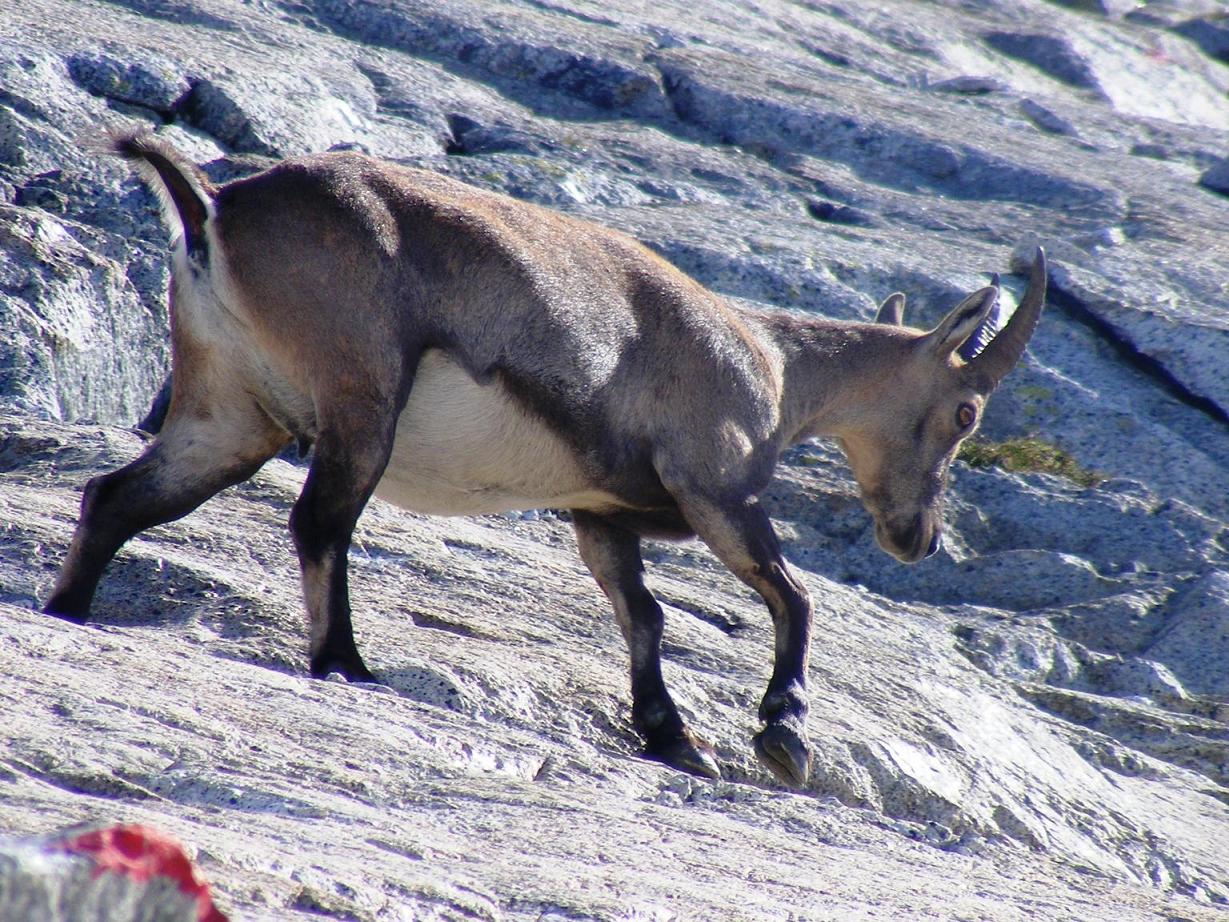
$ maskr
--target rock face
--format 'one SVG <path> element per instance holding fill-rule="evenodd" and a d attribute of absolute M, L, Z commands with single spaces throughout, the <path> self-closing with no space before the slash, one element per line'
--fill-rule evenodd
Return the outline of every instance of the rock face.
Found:
<path fill-rule="evenodd" d="M 535 3 L 404 0 L 113 0 L 27 0 L 0 10 L 0 694 L 10 730 L 0 756 L 0 814 L 6 834 L 37 834 L 82 821 L 151 823 L 189 844 L 227 914 L 248 919 L 499 919 L 1220 918 L 1229 908 L 1229 286 L 1224 166 L 1229 140 L 1224 3 L 854 3 Z M 380 687 L 308 680 L 297 572 L 283 526 L 303 469 L 282 460 L 186 519 L 139 537 L 112 563 L 95 607 L 98 626 L 74 627 L 37 614 L 68 542 L 83 481 L 134 457 L 141 442 L 132 432 L 167 374 L 166 235 L 149 192 L 90 145 L 104 125 L 155 126 L 224 181 L 301 151 L 359 148 L 623 228 L 729 299 L 862 319 L 892 290 L 908 293 L 907 322 L 930 324 L 993 271 L 1018 295 L 1024 261 L 1039 242 L 1051 256 L 1051 301 L 1027 357 L 992 399 L 982 434 L 995 441 L 1040 436 L 1098 475 L 1092 487 L 1056 475 L 954 465 L 946 552 L 908 569 L 881 554 L 837 448 L 817 443 L 796 449 L 766 497 L 790 556 L 818 602 L 810 729 L 818 753 L 806 791 L 782 792 L 754 762 L 749 743 L 772 649 L 764 607 L 696 544 L 651 546 L 649 580 L 667 608 L 667 679 L 694 726 L 715 743 L 727 780 L 701 782 L 639 759 L 630 725 L 623 643 L 558 514 L 433 521 L 372 504 L 351 554 L 358 635 Z"/>

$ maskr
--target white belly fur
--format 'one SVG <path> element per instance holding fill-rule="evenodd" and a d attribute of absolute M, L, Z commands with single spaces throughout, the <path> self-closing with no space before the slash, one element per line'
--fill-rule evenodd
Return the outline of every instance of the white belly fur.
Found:
<path fill-rule="evenodd" d="M 469 515 L 548 507 L 604 510 L 623 505 L 611 495 L 592 488 L 570 447 L 540 420 L 520 407 L 497 381 L 482 386 L 442 351 L 428 350 L 421 359 L 406 407 L 399 418 L 391 460 L 375 492 L 378 497 L 415 512 L 442 515 Z"/>

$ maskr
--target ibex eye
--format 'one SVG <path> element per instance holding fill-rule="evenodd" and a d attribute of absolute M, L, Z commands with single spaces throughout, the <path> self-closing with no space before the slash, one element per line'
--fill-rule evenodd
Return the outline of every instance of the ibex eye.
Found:
<path fill-rule="evenodd" d="M 958 428 L 963 431 L 970 428 L 976 420 L 977 416 L 976 409 L 972 404 L 966 403 L 960 405 L 957 412 L 957 420 Z"/>

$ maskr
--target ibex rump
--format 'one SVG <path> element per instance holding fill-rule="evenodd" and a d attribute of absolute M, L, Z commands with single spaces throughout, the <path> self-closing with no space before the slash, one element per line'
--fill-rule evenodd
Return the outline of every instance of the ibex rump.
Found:
<path fill-rule="evenodd" d="M 1046 269 L 1039 253 L 1026 297 L 1008 325 L 974 357 L 999 293 L 993 285 L 971 294 L 930 333 L 901 326 L 902 295 L 887 299 L 875 324 L 736 310 L 623 234 L 432 174 L 345 152 L 299 158 L 217 188 L 171 147 L 151 135 L 132 134 L 113 141 L 162 195 L 167 222 L 180 230 L 172 262 L 173 391 L 165 427 L 137 461 L 86 485 L 78 528 L 46 611 L 83 621 L 103 569 L 123 543 L 139 531 L 183 516 L 224 487 L 246 479 L 291 440 L 315 445 L 306 482 L 290 516 L 311 627 L 311 674 L 372 680 L 353 640 L 346 571 L 352 529 L 373 492 L 409 509 L 435 514 L 470 514 L 542 507 L 570 508 L 582 558 L 611 603 L 630 650 L 633 717 L 651 755 L 694 773 L 719 775 L 711 747 L 688 731 L 663 683 L 660 664 L 663 613 L 642 579 L 641 536 L 699 536 L 730 570 L 764 596 L 776 631 L 774 670 L 758 712 L 765 726 L 754 741 L 762 763 L 788 784 L 806 781 L 809 762 L 806 677 L 813 609 L 806 590 L 784 562 L 772 526 L 757 500 L 786 446 L 817 434 L 841 439 L 884 548 L 909 563 L 939 548 L 945 471 L 960 441 L 975 429 L 986 398 L 1021 356 L 1042 309 Z"/>

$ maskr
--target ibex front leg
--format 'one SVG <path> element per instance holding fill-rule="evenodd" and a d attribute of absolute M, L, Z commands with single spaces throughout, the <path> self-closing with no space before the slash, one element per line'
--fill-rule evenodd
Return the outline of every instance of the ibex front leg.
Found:
<path fill-rule="evenodd" d="M 591 573 L 611 602 L 630 654 L 634 725 L 645 739 L 647 754 L 679 769 L 702 776 L 720 778 L 720 772 L 710 745 L 692 733 L 685 725 L 665 686 L 661 672 L 660 651 L 664 619 L 661 608 L 643 581 L 643 565 L 638 536 L 591 513 L 573 510 L 573 520 L 580 553 Z"/>
<path fill-rule="evenodd" d="M 753 498 L 726 505 L 693 498 L 681 506 L 691 525 L 728 568 L 763 597 L 772 615 L 775 631 L 774 670 L 759 709 L 759 717 L 767 725 L 755 738 L 756 753 L 762 763 L 782 782 L 801 787 L 809 775 L 810 748 L 806 732 L 806 720 L 809 708 L 806 686 L 812 616 L 812 605 L 806 587 L 791 573 L 782 556 L 779 543 L 768 516 Z"/>

